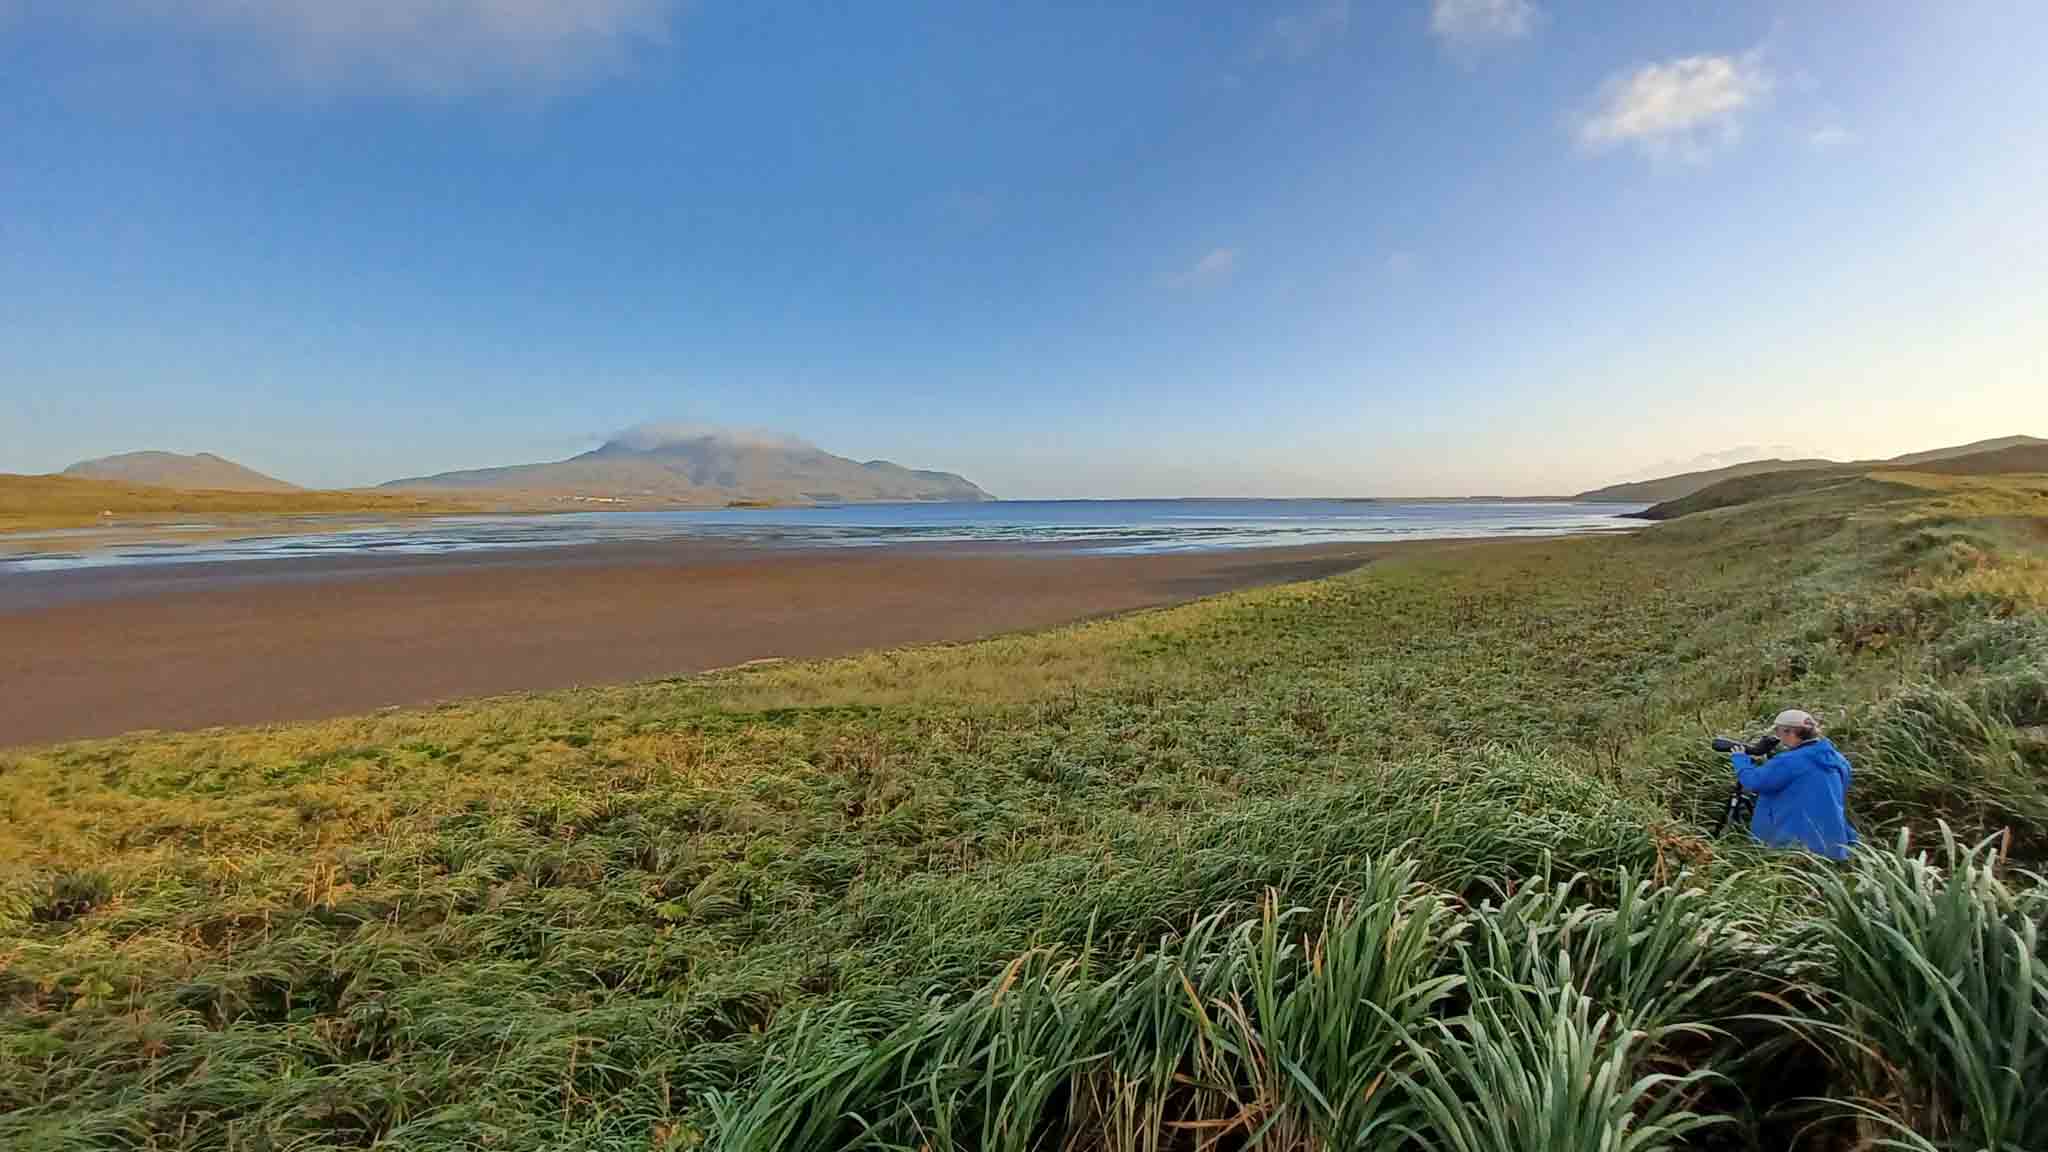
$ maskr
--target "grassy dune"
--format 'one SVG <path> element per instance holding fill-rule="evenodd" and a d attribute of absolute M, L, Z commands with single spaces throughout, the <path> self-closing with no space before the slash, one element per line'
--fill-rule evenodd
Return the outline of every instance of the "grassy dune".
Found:
<path fill-rule="evenodd" d="M 9 532 L 143 523 L 188 517 L 353 514 L 397 515 L 471 511 L 478 505 L 448 498 L 355 491 L 282 491 L 278 492 L 190 491 L 67 476 L 0 474 L 0 533 Z"/>
<path fill-rule="evenodd" d="M 1260 590 L 1043 634 L 295 727 L 155 736 L 0 754 L 0 1146 L 11 1148 L 1337 1148 L 1594 1149 L 1625 1127 L 1647 1147 L 1829 1148 L 1885 1138 L 1916 1149 L 2048 1146 L 2048 1110 L 2025 1090 L 2048 1072 L 2048 975 L 2035 950 L 2048 892 L 2028 870 L 2048 855 L 2048 503 L 2021 484 L 1802 491 L 1659 525 L 1631 538 L 1445 544 L 1318 583 Z M 1857 766 L 1854 813 L 1873 848 L 1846 870 L 1764 855 L 1706 834 L 1729 780 L 1703 743 L 1793 703 L 1819 711 Z"/>
<path fill-rule="evenodd" d="M 1962 471 L 1947 473 L 1892 469 L 1873 471 L 1852 467 L 1771 472 L 1725 480 L 1683 497 L 1656 504 L 1640 513 L 1642 519 L 1657 521 L 1676 519 L 1718 509 L 1751 506 L 1774 498 L 1828 492 L 1835 501 L 1871 505 L 1910 500 L 1916 505 L 1910 515 L 2032 515 L 2038 501 L 2048 496 L 2048 474 L 2025 473 L 1988 475 Z M 1923 497 L 1928 490 L 1947 494 L 1944 500 L 1930 504 Z"/>

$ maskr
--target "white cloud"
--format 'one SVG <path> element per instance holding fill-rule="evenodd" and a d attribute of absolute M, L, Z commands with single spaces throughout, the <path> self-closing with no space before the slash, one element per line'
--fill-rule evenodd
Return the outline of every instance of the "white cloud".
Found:
<path fill-rule="evenodd" d="M 1314 54 L 1329 40 L 1343 34 L 1350 25 L 1350 0 L 1313 0 L 1309 5 L 1281 14 L 1268 25 L 1255 53 L 1261 59 L 1277 55 L 1298 59 Z"/>
<path fill-rule="evenodd" d="M 1531 34 L 1542 17 L 1541 10 L 1529 0 L 1432 0 L 1430 26 L 1432 34 L 1447 42 L 1465 44 L 1525 38 Z"/>
<path fill-rule="evenodd" d="M 1236 249 L 1218 247 L 1203 255 L 1186 273 L 1175 278 L 1176 286 L 1198 288 L 1215 287 L 1227 284 L 1233 278 L 1237 260 Z"/>
<path fill-rule="evenodd" d="M 184 32 L 228 39 L 235 49 L 251 49 L 263 67 L 273 69 L 291 82 L 322 89 L 369 84 L 425 92 L 452 92 L 479 88 L 552 86 L 618 62 L 637 45 L 664 41 L 677 0 L 125 0 L 131 15 Z"/>
<path fill-rule="evenodd" d="M 1649 155 L 1673 150 L 1693 159 L 1703 158 L 1716 142 L 1730 141 L 1739 136 L 1742 115 L 1769 95 L 1774 80 L 1754 51 L 1741 56 L 1699 55 L 1643 65 L 1610 78 L 1600 90 L 1596 110 L 1579 121 L 1578 136 L 1582 145 L 1595 151 L 1630 142 Z"/>

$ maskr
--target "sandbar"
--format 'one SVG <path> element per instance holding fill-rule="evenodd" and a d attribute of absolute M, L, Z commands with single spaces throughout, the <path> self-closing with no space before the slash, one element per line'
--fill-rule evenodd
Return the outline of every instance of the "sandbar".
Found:
<path fill-rule="evenodd" d="M 178 730 L 310 720 L 480 696 L 672 677 L 764 659 L 829 657 L 873 648 L 968 640 L 1145 608 L 1257 585 L 1314 578 L 1354 568 L 1398 545 L 1365 544 L 1133 555 L 1046 548 L 943 546 L 796 550 L 674 541 L 440 556 L 346 557 L 11 574 L 0 580 L 0 747 L 104 737 L 145 729 Z"/>

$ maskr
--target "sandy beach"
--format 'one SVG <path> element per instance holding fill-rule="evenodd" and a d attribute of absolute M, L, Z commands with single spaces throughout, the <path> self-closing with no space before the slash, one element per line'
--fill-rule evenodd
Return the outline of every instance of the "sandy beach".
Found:
<path fill-rule="evenodd" d="M 34 744 L 125 733 L 306 720 L 473 696 L 675 676 L 760 659 L 832 656 L 877 647 L 963 640 L 1169 603 L 1242 587 L 1322 576 L 1356 566 L 1394 546 L 1369 544 L 1149 555 L 1084 554 L 1064 549 L 929 548 L 778 550 L 673 542 L 440 557 L 366 557 L 13 574 L 0 586 L 0 746 Z"/>

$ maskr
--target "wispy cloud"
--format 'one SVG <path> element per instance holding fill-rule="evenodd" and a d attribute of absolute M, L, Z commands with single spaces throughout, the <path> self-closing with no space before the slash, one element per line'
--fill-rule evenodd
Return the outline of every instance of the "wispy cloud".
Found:
<path fill-rule="evenodd" d="M 1727 143 L 1740 136 L 1743 115 L 1771 94 L 1773 78 L 1755 51 L 1740 56 L 1698 55 L 1643 65 L 1611 77 L 1598 92 L 1595 110 L 1580 120 L 1577 135 L 1582 146 L 1596 151 L 1630 143 L 1646 154 L 1659 155 L 1674 152 L 1689 159 L 1703 159 L 1717 143 Z"/>
<path fill-rule="evenodd" d="M 1806 143 L 1812 151 L 1825 153 L 1847 144 L 1854 139 L 1854 134 L 1841 125 L 1830 122 L 1813 127 L 1806 134 Z"/>
<path fill-rule="evenodd" d="M 232 41 L 235 48 L 252 48 L 263 64 L 291 83 L 319 89 L 373 86 L 427 93 L 455 93 L 481 88 L 552 87 L 618 63 L 637 46 L 666 40 L 677 0 L 120 0 L 125 17 L 160 25 L 171 32 Z"/>
<path fill-rule="evenodd" d="M 1527 38 L 1542 20 L 1542 11 L 1530 0 L 1431 0 L 1431 33 L 1448 44 L 1464 45 Z"/>
<path fill-rule="evenodd" d="M 1211 250 L 1200 258 L 1189 270 L 1174 278 L 1174 284 L 1179 287 L 1192 288 L 1219 287 L 1229 283 L 1234 275 L 1237 264 L 1237 253 L 1235 249 L 1219 247 Z"/>
<path fill-rule="evenodd" d="M 1284 57 L 1298 59 L 1312 55 L 1349 29 L 1351 14 L 1350 0 L 1311 0 L 1307 5 L 1284 12 L 1268 23 L 1254 53 L 1255 58 Z"/>

